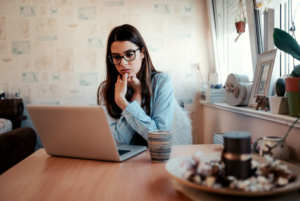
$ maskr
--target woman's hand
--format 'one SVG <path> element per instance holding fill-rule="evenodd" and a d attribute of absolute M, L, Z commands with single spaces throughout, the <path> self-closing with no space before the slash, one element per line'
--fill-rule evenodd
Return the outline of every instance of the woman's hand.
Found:
<path fill-rule="evenodd" d="M 127 83 L 130 88 L 132 88 L 133 92 L 136 93 L 141 93 L 141 83 L 137 77 L 136 78 L 136 74 L 131 77 L 127 78 Z"/>
<path fill-rule="evenodd" d="M 129 104 L 125 97 L 127 90 L 127 83 L 128 75 L 127 73 L 123 75 L 122 80 L 120 75 L 118 75 L 117 80 L 117 82 L 115 84 L 115 101 L 118 106 L 123 110 L 129 105 Z"/>

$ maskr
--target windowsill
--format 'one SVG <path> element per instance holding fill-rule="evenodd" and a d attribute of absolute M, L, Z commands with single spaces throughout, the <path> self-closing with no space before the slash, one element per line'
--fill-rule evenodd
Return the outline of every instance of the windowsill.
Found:
<path fill-rule="evenodd" d="M 205 101 L 200 100 L 201 104 L 206 106 L 224 110 L 232 112 L 249 116 L 266 120 L 272 121 L 278 123 L 284 124 L 290 126 L 298 119 L 287 114 L 286 115 L 278 114 L 273 114 L 268 111 L 269 112 L 259 110 L 255 110 L 255 108 L 253 108 L 246 106 L 231 106 L 226 103 L 222 102 L 218 103 L 209 103 Z M 293 127 L 300 128 L 300 119 Z"/>

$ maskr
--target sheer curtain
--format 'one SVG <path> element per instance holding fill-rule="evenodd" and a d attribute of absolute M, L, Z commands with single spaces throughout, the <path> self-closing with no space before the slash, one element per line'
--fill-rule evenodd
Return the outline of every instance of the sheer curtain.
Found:
<path fill-rule="evenodd" d="M 251 82 L 253 79 L 253 74 L 251 52 L 250 46 L 249 29 L 248 25 L 246 23 L 245 32 L 239 38 L 236 43 L 234 41 L 238 35 L 236 31 L 235 24 L 235 19 L 238 6 L 239 0 L 212 0 L 214 15 L 216 34 L 217 48 L 220 66 L 219 73 L 222 84 L 226 83 L 227 76 L 231 73 L 246 74 Z M 246 2 L 247 1 L 243 0 L 243 7 L 245 15 L 247 17 L 246 10 Z"/>

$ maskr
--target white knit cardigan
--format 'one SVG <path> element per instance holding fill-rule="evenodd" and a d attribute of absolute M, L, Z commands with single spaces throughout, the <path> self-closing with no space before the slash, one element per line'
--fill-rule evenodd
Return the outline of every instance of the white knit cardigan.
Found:
<path fill-rule="evenodd" d="M 173 145 L 185 145 L 192 144 L 192 131 L 191 120 L 188 115 L 186 111 L 181 107 L 179 105 L 177 101 L 178 100 L 175 100 L 175 104 L 173 121 L 172 124 L 171 129 L 173 132 Z"/>

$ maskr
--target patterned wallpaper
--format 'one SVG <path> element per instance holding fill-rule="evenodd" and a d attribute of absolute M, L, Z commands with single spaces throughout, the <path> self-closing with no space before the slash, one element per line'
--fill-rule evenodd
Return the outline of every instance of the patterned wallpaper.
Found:
<path fill-rule="evenodd" d="M 175 89 L 175 98 L 185 101 L 185 108 L 190 111 L 196 111 L 196 98 L 198 77 L 195 71 L 195 51 L 196 45 L 195 4 L 195 0 L 126 0 L 122 1 L 98 0 L 0 0 L 0 88 L 5 90 L 7 94 L 12 95 L 11 88 L 16 85 L 20 90 L 20 95 L 23 99 L 25 104 L 56 105 L 96 105 L 96 91 L 99 84 L 103 81 L 105 74 L 105 51 L 108 34 L 113 27 L 126 23 L 131 24 L 139 30 L 146 41 L 152 59 L 156 69 L 168 73 L 173 77 Z M 28 118 L 21 126 L 33 126 L 26 110 L 25 114 Z M 190 117 L 195 120 L 195 115 Z"/>

